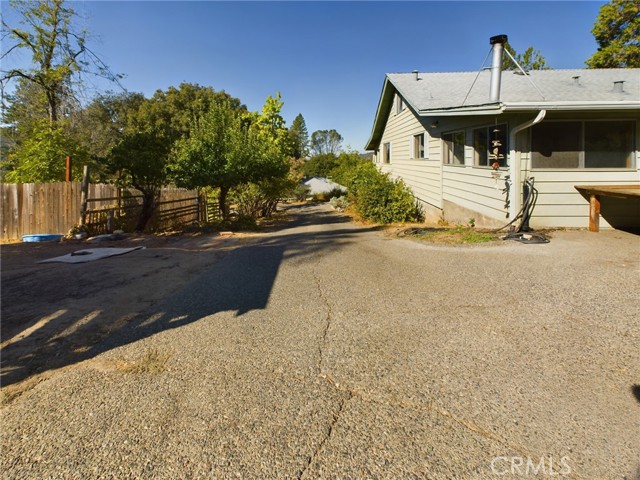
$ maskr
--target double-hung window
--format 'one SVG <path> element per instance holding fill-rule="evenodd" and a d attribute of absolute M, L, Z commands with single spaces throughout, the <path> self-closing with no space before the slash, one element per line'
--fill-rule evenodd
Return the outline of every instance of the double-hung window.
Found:
<path fill-rule="evenodd" d="M 444 157 L 443 159 L 445 164 L 458 165 L 464 165 L 465 135 L 465 131 L 459 131 L 455 132 L 449 133 L 441 135 L 444 143 Z"/>

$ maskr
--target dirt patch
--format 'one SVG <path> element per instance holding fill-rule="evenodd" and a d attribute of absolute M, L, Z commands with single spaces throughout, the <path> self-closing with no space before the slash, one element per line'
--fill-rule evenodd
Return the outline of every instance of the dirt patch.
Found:
<path fill-rule="evenodd" d="M 1 343 L 2 355 L 1 372 L 3 400 L 11 399 L 23 391 L 38 383 L 36 377 L 92 357 L 99 344 L 123 329 L 146 310 L 195 279 L 199 274 L 218 261 L 231 249 L 246 242 L 257 234 L 237 234 L 221 235 L 213 233 L 209 234 L 144 235 L 130 236 L 123 240 L 92 243 L 73 240 L 60 243 L 15 243 L 1 245 Z M 147 247 L 122 255 L 81 264 L 48 263 L 40 264 L 36 262 L 88 248 L 124 248 L 138 246 Z"/>

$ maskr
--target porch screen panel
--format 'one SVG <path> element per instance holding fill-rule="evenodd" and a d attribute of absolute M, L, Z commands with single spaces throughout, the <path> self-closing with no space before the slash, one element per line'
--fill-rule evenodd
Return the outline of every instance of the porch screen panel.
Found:
<path fill-rule="evenodd" d="M 585 168 L 629 168 L 633 167 L 633 154 L 634 148 L 633 135 L 634 125 L 632 121 L 587 121 L 585 124 Z"/>
<path fill-rule="evenodd" d="M 532 153 L 532 168 L 578 168 L 580 165 L 580 155 L 582 140 L 582 127 L 581 122 L 544 122 L 532 127 L 532 134 L 531 145 Z"/>

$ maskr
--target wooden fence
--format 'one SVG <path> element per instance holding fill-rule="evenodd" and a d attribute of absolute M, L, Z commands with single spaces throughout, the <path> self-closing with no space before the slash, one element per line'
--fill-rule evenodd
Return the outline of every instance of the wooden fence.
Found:
<path fill-rule="evenodd" d="M 42 184 L 2 184 L 1 240 L 11 240 L 20 239 L 22 235 L 44 233 L 65 234 L 74 226 L 79 224 L 81 216 L 81 205 L 82 187 L 81 182 L 61 182 Z M 85 223 L 93 234 L 104 233 L 112 229 L 132 230 L 136 225 L 142 202 L 141 193 L 135 190 L 124 190 L 108 184 L 88 184 L 87 209 Z M 146 230 L 153 231 L 165 230 L 206 220 L 206 200 L 195 190 L 188 190 L 173 188 L 162 188 L 158 207 Z"/>

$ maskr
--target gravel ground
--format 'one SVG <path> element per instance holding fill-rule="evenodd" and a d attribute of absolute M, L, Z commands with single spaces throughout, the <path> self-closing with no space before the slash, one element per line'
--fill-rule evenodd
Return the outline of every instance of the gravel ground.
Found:
<path fill-rule="evenodd" d="M 467 247 L 437 246 L 389 236 L 373 228 L 355 224 L 323 207 L 292 208 L 290 227 L 264 235 L 228 252 L 179 290 L 147 308 L 95 349 L 88 359 L 55 372 L 1 409 L 1 478 L 437 478 L 518 478 L 640 479 L 640 403 L 631 390 L 640 383 L 640 312 L 637 291 L 640 269 L 639 237 L 619 231 L 557 231 L 548 245 L 527 245 L 507 242 Z"/>

